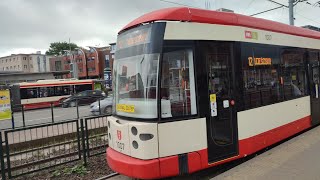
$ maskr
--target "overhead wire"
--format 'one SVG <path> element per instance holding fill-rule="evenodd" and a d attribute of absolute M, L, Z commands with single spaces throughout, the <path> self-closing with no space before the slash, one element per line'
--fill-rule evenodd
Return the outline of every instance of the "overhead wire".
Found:
<path fill-rule="evenodd" d="M 196 8 L 200 8 L 202 7 L 198 7 L 185 4 L 180 3 L 167 0 L 158 0 L 160 1 L 173 4 L 187 7 Z"/>

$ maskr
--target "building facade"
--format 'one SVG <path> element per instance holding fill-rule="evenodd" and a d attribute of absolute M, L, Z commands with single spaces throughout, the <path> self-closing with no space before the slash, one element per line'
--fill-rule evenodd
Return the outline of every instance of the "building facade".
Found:
<path fill-rule="evenodd" d="M 88 49 L 80 48 L 72 52 L 72 54 L 67 54 L 50 58 L 50 63 L 51 71 L 73 71 L 71 68 L 71 64 L 73 63 L 77 69 L 78 79 L 104 79 L 104 70 L 106 67 L 106 63 L 113 65 L 110 61 L 112 58 L 111 51 L 110 47 L 91 47 Z M 64 75 L 63 78 L 72 78 L 71 73 L 67 75 Z"/>
<path fill-rule="evenodd" d="M 1 57 L 0 58 L 0 71 L 11 71 L 28 73 L 49 72 L 50 70 L 50 66 L 49 59 L 53 56 L 48 56 L 43 54 L 42 55 L 40 51 L 35 54 L 13 54 L 9 56 Z"/>

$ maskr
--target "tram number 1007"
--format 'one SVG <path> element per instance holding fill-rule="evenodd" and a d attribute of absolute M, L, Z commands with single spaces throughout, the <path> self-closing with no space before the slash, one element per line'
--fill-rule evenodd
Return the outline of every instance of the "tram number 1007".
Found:
<path fill-rule="evenodd" d="M 119 142 L 115 142 L 117 143 L 117 148 L 123 150 L 124 150 L 124 143 Z"/>

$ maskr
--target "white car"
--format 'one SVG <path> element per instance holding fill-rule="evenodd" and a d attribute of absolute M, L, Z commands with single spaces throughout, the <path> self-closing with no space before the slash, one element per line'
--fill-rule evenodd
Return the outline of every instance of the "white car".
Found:
<path fill-rule="evenodd" d="M 109 96 L 101 100 L 100 101 L 100 107 L 99 105 L 99 101 L 97 101 L 91 104 L 90 107 L 90 112 L 94 115 L 100 115 L 100 110 L 101 112 L 101 114 L 110 114 L 112 113 L 113 97 L 114 96 Z"/>

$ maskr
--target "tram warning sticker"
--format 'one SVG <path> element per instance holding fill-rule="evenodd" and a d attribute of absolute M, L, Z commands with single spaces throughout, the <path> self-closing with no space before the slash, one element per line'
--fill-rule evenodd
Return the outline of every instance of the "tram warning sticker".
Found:
<path fill-rule="evenodd" d="M 116 107 L 117 111 L 127 112 L 130 113 L 134 113 L 135 112 L 135 108 L 134 105 L 119 104 L 118 103 Z"/>
<path fill-rule="evenodd" d="M 216 94 L 210 94 L 210 102 L 216 102 Z"/>
<path fill-rule="evenodd" d="M 210 94 L 210 101 L 211 115 L 212 117 L 217 116 L 217 105 L 216 98 L 216 94 Z"/>

